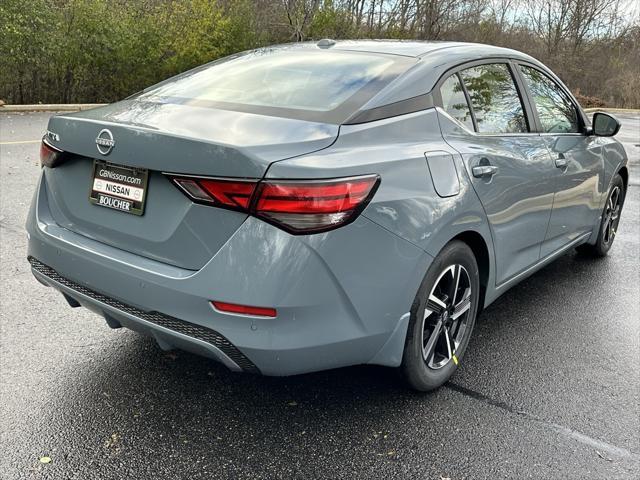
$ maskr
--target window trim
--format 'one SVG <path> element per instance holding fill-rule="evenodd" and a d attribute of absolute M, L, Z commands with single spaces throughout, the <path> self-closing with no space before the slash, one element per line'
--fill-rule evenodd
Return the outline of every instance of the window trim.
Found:
<path fill-rule="evenodd" d="M 463 93 L 466 100 L 468 109 L 470 113 L 474 130 L 474 132 L 479 132 L 479 130 L 476 116 L 474 111 L 469 93 L 462 77 L 460 74 L 460 70 L 454 73 L 454 74 L 458 80 L 462 88 Z"/>
<path fill-rule="evenodd" d="M 585 136 L 590 123 L 586 115 L 572 93 L 568 90 L 557 76 L 551 71 L 538 65 L 522 60 L 513 60 L 515 70 L 522 83 L 525 92 L 532 109 L 535 120 L 537 133 L 542 136 Z M 564 133 L 544 132 L 533 97 L 521 70 L 521 65 L 536 70 L 547 77 L 550 80 L 562 91 L 572 104 L 576 111 L 578 123 L 578 132 L 568 132 Z"/>
<path fill-rule="evenodd" d="M 434 106 L 438 107 L 450 117 L 462 126 L 466 130 L 471 132 L 468 127 L 448 113 L 444 108 L 444 104 L 441 92 L 441 88 L 448 79 L 455 76 L 462 88 L 462 90 L 471 118 L 474 131 L 472 132 L 477 133 L 477 122 L 474 111 L 471 106 L 470 98 L 468 92 L 459 72 L 456 72 L 450 75 L 445 75 L 437 82 L 432 91 L 433 95 Z"/>
<path fill-rule="evenodd" d="M 464 61 L 446 70 L 438 79 L 430 91 L 420 95 L 393 103 L 365 110 L 358 110 L 341 125 L 353 125 L 391 118 L 401 115 L 423 111 L 432 108 L 439 108 L 445 114 L 440 89 L 445 80 L 456 73 L 461 81 L 460 71 L 477 65 L 499 63 L 508 65 L 524 110 L 529 132 L 494 134 L 477 132 L 477 121 L 474 125 L 474 130 L 470 130 L 464 125 L 456 121 L 464 131 L 471 135 L 484 136 L 505 136 L 518 137 L 535 135 L 540 136 L 558 135 L 565 136 L 588 136 L 591 122 L 571 92 L 567 89 L 559 78 L 546 65 L 507 55 L 496 55 L 496 56 Z M 542 131 L 536 109 L 525 81 L 518 65 L 528 66 L 536 69 L 550 78 L 566 94 L 577 110 L 582 131 L 577 133 L 547 133 Z M 470 104 L 470 99 L 467 98 L 467 104 L 474 118 L 475 114 Z M 461 82 L 464 90 L 466 86 Z"/>
<path fill-rule="evenodd" d="M 444 110 L 440 89 L 442 85 L 450 76 L 457 75 L 463 87 L 468 106 L 472 115 L 474 126 L 474 132 L 463 126 L 464 129 L 470 133 L 479 136 L 491 137 L 500 136 L 509 136 L 514 137 L 536 135 L 540 134 L 537 127 L 537 117 L 534 119 L 529 97 L 522 88 L 519 70 L 515 68 L 513 59 L 506 57 L 490 57 L 471 61 L 460 64 L 446 71 L 438 80 L 432 90 L 435 104 Z M 494 133 L 478 132 L 476 116 L 466 87 L 459 72 L 473 67 L 487 64 L 503 64 L 507 66 L 517 92 L 520 99 L 528 129 L 527 132 Z"/>

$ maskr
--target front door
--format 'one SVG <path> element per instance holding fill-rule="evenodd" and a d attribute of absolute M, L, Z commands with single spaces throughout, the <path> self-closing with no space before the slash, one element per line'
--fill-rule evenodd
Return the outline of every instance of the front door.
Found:
<path fill-rule="evenodd" d="M 519 65 L 520 72 L 535 108 L 543 138 L 552 157 L 555 168 L 554 180 L 555 190 L 553 208 L 548 230 L 541 249 L 541 256 L 545 257 L 567 245 L 579 237 L 592 231 L 599 215 L 603 177 L 601 143 L 598 137 L 584 135 L 579 113 L 570 97 L 561 86 L 540 70 L 528 65 Z"/>

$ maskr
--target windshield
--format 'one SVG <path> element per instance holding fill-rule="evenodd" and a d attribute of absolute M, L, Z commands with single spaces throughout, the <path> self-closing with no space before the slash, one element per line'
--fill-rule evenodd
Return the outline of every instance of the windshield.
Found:
<path fill-rule="evenodd" d="M 183 103 L 200 106 L 244 111 L 254 113 L 332 122 L 344 120 L 392 79 L 405 69 L 410 59 L 385 55 L 366 53 L 302 49 L 292 50 L 279 48 L 274 50 L 259 50 L 228 58 L 191 71 L 150 89 L 139 96 L 139 100 L 166 103 Z"/>

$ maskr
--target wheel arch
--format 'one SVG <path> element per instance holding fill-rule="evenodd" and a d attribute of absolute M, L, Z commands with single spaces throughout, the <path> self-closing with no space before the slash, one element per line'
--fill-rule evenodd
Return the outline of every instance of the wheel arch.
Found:
<path fill-rule="evenodd" d="M 625 191 L 627 190 L 629 177 L 628 170 L 626 165 L 622 165 L 617 172 L 622 178 L 624 183 Z"/>
<path fill-rule="evenodd" d="M 480 313 L 484 307 L 491 270 L 491 261 L 489 253 L 489 247 L 483 236 L 479 233 L 473 230 L 469 230 L 460 233 L 453 238 L 452 241 L 457 240 L 461 241 L 468 245 L 475 257 L 478 265 L 480 286 L 480 296 L 478 304 L 478 313 Z"/>

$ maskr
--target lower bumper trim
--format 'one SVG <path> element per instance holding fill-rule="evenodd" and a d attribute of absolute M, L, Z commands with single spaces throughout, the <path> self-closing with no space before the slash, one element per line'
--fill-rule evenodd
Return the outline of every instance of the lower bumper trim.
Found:
<path fill-rule="evenodd" d="M 64 277 L 53 269 L 33 257 L 29 256 L 28 260 L 33 268 L 42 275 L 74 291 L 125 313 L 162 327 L 212 345 L 224 353 L 244 371 L 250 373 L 260 374 L 260 369 L 226 338 L 215 330 L 157 312 L 146 312 L 78 284 Z"/>

